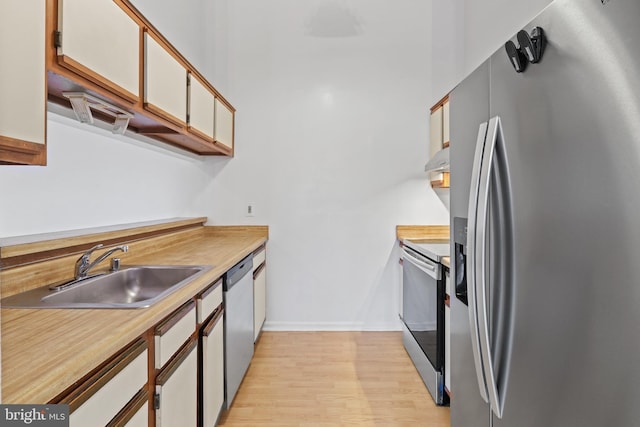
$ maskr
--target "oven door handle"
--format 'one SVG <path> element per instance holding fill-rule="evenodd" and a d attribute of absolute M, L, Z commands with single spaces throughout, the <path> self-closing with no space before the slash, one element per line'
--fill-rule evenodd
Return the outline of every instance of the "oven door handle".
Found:
<path fill-rule="evenodd" d="M 437 280 L 439 279 L 439 274 L 438 264 L 432 263 L 425 259 L 420 259 L 410 252 L 403 248 L 403 259 L 409 262 L 431 277 Z"/>

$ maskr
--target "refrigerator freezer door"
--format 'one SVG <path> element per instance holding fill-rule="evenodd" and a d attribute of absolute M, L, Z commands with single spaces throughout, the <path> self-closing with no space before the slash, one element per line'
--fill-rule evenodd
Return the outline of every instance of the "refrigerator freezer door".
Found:
<path fill-rule="evenodd" d="M 640 426 L 640 309 L 640 227 L 638 217 L 640 199 L 640 57 L 638 53 L 640 3 L 636 0 L 557 0 L 524 29 L 541 26 L 547 34 L 548 43 L 543 60 L 519 74 L 514 71 L 503 49 L 491 57 L 491 116 L 501 116 L 511 177 L 514 226 L 515 309 L 514 336 L 502 420 L 494 416 L 493 427 Z M 457 156 L 452 152 L 451 160 L 453 188 Z M 453 389 L 452 420 L 459 392 Z M 453 427 L 473 425 L 452 421 Z M 452 136 L 452 150 L 457 145 Z M 452 378 L 454 386 L 461 383 Z"/>
<path fill-rule="evenodd" d="M 472 169 L 479 125 L 489 120 L 489 65 L 488 60 L 478 68 L 453 90 L 450 96 L 451 120 L 451 198 L 450 202 L 451 224 L 460 224 L 460 221 L 454 221 L 454 217 L 467 218 Z M 471 343 L 469 319 L 469 307 L 458 298 L 453 297 L 451 301 L 451 380 L 453 397 L 450 404 L 451 410 L 451 427 L 488 427 L 490 423 L 490 406 L 481 398 Z M 458 277 L 459 273 L 455 261 L 452 265 L 452 277 Z"/>

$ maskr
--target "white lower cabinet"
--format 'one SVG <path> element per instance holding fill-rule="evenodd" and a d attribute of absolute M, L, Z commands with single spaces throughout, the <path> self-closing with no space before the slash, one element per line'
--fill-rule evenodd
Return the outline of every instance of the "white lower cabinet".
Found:
<path fill-rule="evenodd" d="M 194 301 L 189 301 L 163 320 L 160 324 L 156 326 L 154 333 L 155 355 L 155 368 L 160 369 L 190 337 L 196 329 L 196 305 Z"/>
<path fill-rule="evenodd" d="M 266 318 L 266 264 L 263 263 L 256 271 L 254 277 L 254 343 L 258 338 Z"/>
<path fill-rule="evenodd" d="M 149 419 L 148 414 L 149 413 L 147 405 L 145 404 L 136 412 L 130 420 L 126 422 L 123 426 L 128 427 L 148 427 L 149 423 Z"/>
<path fill-rule="evenodd" d="M 144 389 L 140 390 L 128 404 L 122 409 L 118 415 L 108 423 L 106 427 L 148 427 L 149 424 L 148 393 L 146 386 Z"/>
<path fill-rule="evenodd" d="M 224 403 L 224 318 L 223 316 L 224 310 L 221 304 L 212 319 L 202 328 L 201 337 L 201 364 L 200 391 L 201 401 L 200 405 L 201 411 L 202 427 L 210 427 L 215 426 Z"/>
<path fill-rule="evenodd" d="M 100 426 L 108 425 L 147 384 L 148 373 L 147 346 L 145 341 L 140 339 L 126 349 L 96 373 L 76 388 L 58 403 L 69 404 L 70 410 L 70 427 Z"/>
<path fill-rule="evenodd" d="M 156 378 L 156 384 L 155 388 L 156 394 L 154 399 L 156 427 L 195 427 L 197 423 L 197 372 L 198 368 L 197 341 L 191 341 L 181 349 Z"/>
<path fill-rule="evenodd" d="M 254 298 L 254 342 L 256 342 L 260 334 L 266 318 L 266 247 L 264 246 L 255 251 L 253 257 L 253 266 Z"/>

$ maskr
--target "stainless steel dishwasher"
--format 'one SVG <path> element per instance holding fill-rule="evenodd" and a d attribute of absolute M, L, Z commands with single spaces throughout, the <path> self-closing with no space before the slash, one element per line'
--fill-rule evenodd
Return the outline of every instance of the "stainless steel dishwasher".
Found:
<path fill-rule="evenodd" d="M 229 270 L 224 276 L 223 285 L 225 309 L 224 337 L 225 349 L 225 408 L 229 409 L 248 368 L 254 353 L 254 304 L 252 266 L 253 255 L 249 255 Z"/>

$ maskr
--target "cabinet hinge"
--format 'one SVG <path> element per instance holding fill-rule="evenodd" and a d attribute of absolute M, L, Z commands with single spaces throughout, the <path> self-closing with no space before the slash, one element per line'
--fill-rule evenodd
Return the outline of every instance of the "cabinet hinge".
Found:
<path fill-rule="evenodd" d="M 62 36 L 61 31 L 55 31 L 54 36 L 54 44 L 56 48 L 61 48 L 62 46 Z"/>
<path fill-rule="evenodd" d="M 156 410 L 160 409 L 160 395 L 157 393 L 155 393 L 154 396 L 154 407 Z"/>
<path fill-rule="evenodd" d="M 186 117 L 186 121 L 189 125 L 190 121 L 190 114 L 187 114 Z"/>

